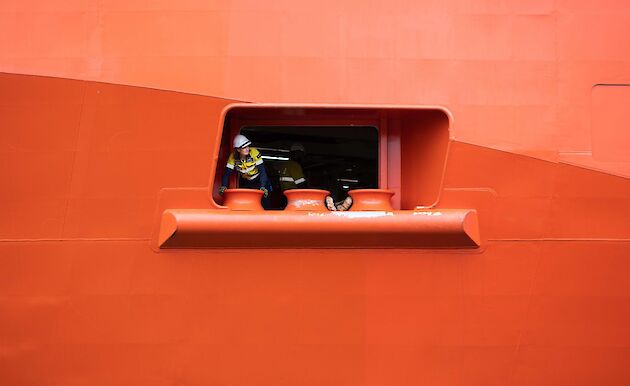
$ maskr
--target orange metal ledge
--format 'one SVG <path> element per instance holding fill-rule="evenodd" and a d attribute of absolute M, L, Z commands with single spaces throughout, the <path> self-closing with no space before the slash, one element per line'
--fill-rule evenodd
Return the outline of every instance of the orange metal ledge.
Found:
<path fill-rule="evenodd" d="M 170 209 L 163 212 L 158 239 L 160 248 L 429 248 L 477 248 L 480 244 L 479 229 L 476 209 L 454 210 L 324 212 L 240 211 L 213 209 Z"/>

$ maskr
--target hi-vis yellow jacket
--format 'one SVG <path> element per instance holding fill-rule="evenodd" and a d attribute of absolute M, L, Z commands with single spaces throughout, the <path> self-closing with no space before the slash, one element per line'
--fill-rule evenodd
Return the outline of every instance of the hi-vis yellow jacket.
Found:
<path fill-rule="evenodd" d="M 280 186 L 282 190 L 296 189 L 305 186 L 305 180 L 302 168 L 300 164 L 293 160 L 289 160 L 281 165 L 278 169 L 279 178 L 280 182 Z"/>
<path fill-rule="evenodd" d="M 228 159 L 226 166 L 229 169 L 237 171 L 241 177 L 250 181 L 258 177 L 259 171 L 257 166 L 261 165 L 264 162 L 260 153 L 256 148 L 250 147 L 250 152 L 247 158 L 243 160 L 239 158 L 235 159 L 234 154 L 235 153 L 231 153 Z"/>

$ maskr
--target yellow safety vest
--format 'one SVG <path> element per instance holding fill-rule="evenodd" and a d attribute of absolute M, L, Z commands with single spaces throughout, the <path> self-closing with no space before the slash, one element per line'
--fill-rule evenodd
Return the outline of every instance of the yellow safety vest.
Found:
<path fill-rule="evenodd" d="M 278 171 L 280 186 L 283 191 L 286 190 L 299 188 L 298 184 L 301 184 L 305 182 L 303 171 L 301 165 L 295 161 L 289 160 L 278 167 Z"/>
<path fill-rule="evenodd" d="M 263 160 L 261 154 L 256 148 L 250 147 L 250 152 L 247 157 L 243 161 L 239 156 L 236 160 L 233 153 L 231 153 L 226 164 L 227 168 L 232 169 L 238 171 L 242 178 L 244 178 L 248 180 L 252 180 L 258 177 L 259 173 L 257 166 L 262 164 Z"/>

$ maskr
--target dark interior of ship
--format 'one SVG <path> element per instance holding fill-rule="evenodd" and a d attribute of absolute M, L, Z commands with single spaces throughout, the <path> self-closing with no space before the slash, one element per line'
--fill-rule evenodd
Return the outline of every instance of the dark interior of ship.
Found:
<path fill-rule="evenodd" d="M 372 126 L 253 126 L 241 128 L 241 133 L 250 139 L 254 147 L 260 150 L 265 162 L 267 172 L 272 182 L 271 209 L 283 209 L 287 204 L 279 185 L 278 169 L 291 158 L 300 157 L 295 160 L 301 164 L 306 180 L 305 188 L 329 190 L 335 200 L 342 200 L 349 190 L 361 188 L 378 188 L 378 129 Z M 291 147 L 300 144 L 304 149 L 303 154 L 291 152 Z"/>

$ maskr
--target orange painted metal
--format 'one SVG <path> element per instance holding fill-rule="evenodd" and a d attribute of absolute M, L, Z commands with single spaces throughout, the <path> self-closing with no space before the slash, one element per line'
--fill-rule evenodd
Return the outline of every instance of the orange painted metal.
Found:
<path fill-rule="evenodd" d="M 348 191 L 349 196 L 353 199 L 353 202 L 350 211 L 392 211 L 391 199 L 395 193 L 393 191 L 382 189 L 357 189 Z"/>
<path fill-rule="evenodd" d="M 224 193 L 224 200 L 223 205 L 233 211 L 245 211 L 264 210 L 261 201 L 263 194 L 262 190 L 250 189 L 226 189 Z"/>
<path fill-rule="evenodd" d="M 8 384 L 46 383 L 49 379 L 115 384 L 150 384 L 179 377 L 188 383 L 218 382 L 235 384 L 301 382 L 361 384 L 423 382 L 438 384 L 533 384 L 626 383 L 626 355 L 619 347 L 627 343 L 627 308 L 629 253 L 630 182 L 624 178 L 557 162 L 547 161 L 455 141 L 449 143 L 443 183 L 435 210 L 473 207 L 478 213 L 482 247 L 466 249 L 299 249 L 231 249 L 191 250 L 157 248 L 162 213 L 169 209 L 221 209 L 208 195 L 208 180 L 216 165 L 216 154 L 207 155 L 218 134 L 206 125 L 209 115 L 217 118 L 230 101 L 202 96 L 88 82 L 13 75 L 0 75 L 3 130 L 1 173 L 10 186 L 0 192 L 5 215 L 0 222 L 0 263 L 6 279 L 0 282 L 0 329 L 3 341 L 0 377 Z M 420 184 L 407 181 L 405 194 L 421 197 Z M 255 231 L 262 224 L 249 222 L 241 225 Z M 313 374 L 313 362 L 326 372 Z"/>
<path fill-rule="evenodd" d="M 163 0 L 159 2 L 31 0 L 0 3 L 0 239 L 0 384 L 181 385 L 480 385 L 629 385 L 630 296 L 630 193 L 627 119 L 630 49 L 630 8 L 626 1 L 568 1 L 564 0 L 329 2 Z M 239 101 L 329 105 L 442 106 L 453 115 L 376 115 L 374 121 L 387 127 L 387 144 L 379 144 L 385 188 L 395 191 L 392 207 L 436 211 L 458 208 L 477 210 L 482 247 L 462 249 L 273 248 L 158 249 L 161 214 L 170 209 L 212 210 L 241 215 L 221 208 L 219 196 L 208 195 L 222 144 L 240 112 L 221 120 L 222 110 Z M 265 223 L 242 223 L 254 232 Z M 398 173 L 416 165 L 423 173 Z"/>
<path fill-rule="evenodd" d="M 194 209 L 165 211 L 162 218 L 159 236 L 159 247 L 164 248 L 368 248 L 474 248 L 480 245 L 479 228 L 476 211 L 472 210 L 396 211 L 377 211 L 373 209 L 363 212 L 322 212 L 318 211 L 303 212 L 294 210 L 286 211 L 255 211 L 231 212 L 219 210 L 206 210 Z M 244 224 L 263 224 L 254 233 Z"/>
<path fill-rule="evenodd" d="M 325 205 L 325 197 L 330 195 L 329 191 L 317 189 L 295 189 L 282 192 L 286 197 L 288 202 L 284 211 L 328 211 Z"/>

